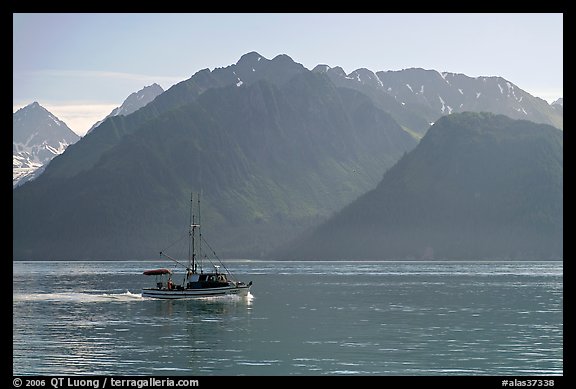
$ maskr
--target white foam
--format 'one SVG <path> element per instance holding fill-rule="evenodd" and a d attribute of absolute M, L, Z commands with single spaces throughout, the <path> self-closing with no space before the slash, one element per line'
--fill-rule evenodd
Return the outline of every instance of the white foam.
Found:
<path fill-rule="evenodd" d="M 135 301 L 142 300 L 141 294 L 134 294 L 128 291 L 124 293 L 102 293 L 96 294 L 77 292 L 42 293 L 34 293 L 30 294 L 22 293 L 13 294 L 13 302 L 51 301 L 56 302 L 74 302 L 78 303 L 93 302 L 122 301 Z"/>

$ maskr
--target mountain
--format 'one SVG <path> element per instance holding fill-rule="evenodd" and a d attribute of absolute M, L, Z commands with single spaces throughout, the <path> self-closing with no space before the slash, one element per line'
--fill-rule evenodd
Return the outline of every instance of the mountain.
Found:
<path fill-rule="evenodd" d="M 563 142 L 562 131 L 550 126 L 488 113 L 461 113 L 443 117 L 432 126 L 416 148 L 406 155 L 386 173 L 376 188 L 360 197 L 328 221 L 277 253 L 281 258 L 304 259 L 456 259 L 462 260 L 499 259 L 527 260 L 563 259 Z"/>
<path fill-rule="evenodd" d="M 368 97 L 356 91 L 337 87 L 324 75 L 312 73 L 283 55 L 268 61 L 257 55 L 246 55 L 233 67 L 198 72 L 190 79 L 174 86 L 143 108 L 130 115 L 111 117 L 48 166 L 41 177 L 13 191 L 13 247 L 15 259 L 136 259 L 153 257 L 186 230 L 190 191 L 203 193 L 203 233 L 222 256 L 253 258 L 287 241 L 306 228 L 316 224 L 377 184 L 384 171 L 417 143 L 387 113 L 376 107 Z"/>
<path fill-rule="evenodd" d="M 247 86 L 259 81 L 264 80 L 278 86 L 282 85 L 294 76 L 303 73 L 309 73 L 309 71 L 286 55 L 279 55 L 270 61 L 254 52 L 243 55 L 237 63 L 224 68 L 218 68 L 211 71 L 207 69 L 200 70 L 189 79 L 176 84 L 158 96 L 149 104 L 127 116 L 112 116 L 99 125 L 98 131 L 93 131 L 89 133 L 79 142 L 67 150 L 66 158 L 62 160 L 55 160 L 46 171 L 49 177 L 71 177 L 82 171 L 90 169 L 102 156 L 106 152 L 116 145 L 126 136 L 135 132 L 148 121 L 158 117 L 162 114 L 194 102 L 207 90 L 232 86 L 236 87 Z"/>
<path fill-rule="evenodd" d="M 202 191 L 205 232 L 222 256 L 260 258 L 270 250 L 291 240 L 306 229 L 314 227 L 365 192 L 376 187 L 385 171 L 415 146 L 431 122 L 450 112 L 452 100 L 443 94 L 444 107 L 401 101 L 389 80 L 380 73 L 359 70 L 350 77 L 340 69 L 320 66 L 311 71 L 284 54 L 270 60 L 252 51 L 242 56 L 236 64 L 212 70 L 204 69 L 170 88 L 143 107 L 128 115 L 111 116 L 49 164 L 39 178 L 18 188 L 13 192 L 13 247 L 15 259 L 125 259 L 148 258 L 173 239 L 187 221 L 189 193 Z M 508 94 L 497 92 L 500 97 L 519 96 L 520 90 Z M 521 95 L 518 100 L 529 100 Z"/>
<path fill-rule="evenodd" d="M 312 71 L 326 73 L 336 85 L 359 90 L 372 98 L 375 104 L 391 114 L 404 128 L 420 138 L 431 124 L 444 115 L 461 112 L 489 112 L 505 115 L 515 119 L 525 119 L 538 123 L 549 124 L 561 129 L 563 128 L 563 113 L 552 107 L 544 100 L 531 95 L 512 83 L 500 77 L 478 77 L 474 78 L 461 74 L 413 68 L 396 71 L 379 71 L 375 73 L 367 69 L 358 69 L 347 75 L 340 67 L 332 68 L 326 65 L 318 65 Z"/>
<path fill-rule="evenodd" d="M 155 99 L 159 95 L 164 92 L 163 88 L 155 83 L 149 86 L 146 86 L 142 89 L 129 95 L 119 107 L 117 107 L 103 119 L 94 124 L 87 132 L 88 133 L 98 126 L 109 117 L 121 115 L 128 115 L 143 107 Z"/>
<path fill-rule="evenodd" d="M 551 107 L 561 115 L 563 115 L 563 98 L 559 98 L 551 104 Z"/>
<path fill-rule="evenodd" d="M 153 102 L 127 116 L 113 116 L 103 122 L 97 132 L 93 131 L 86 135 L 82 141 L 66 151 L 70 158 L 54 161 L 47 173 L 55 177 L 70 177 L 93 166 L 106 151 L 113 147 L 125 136 L 132 133 L 147 121 L 169 111 L 193 102 L 207 90 L 232 86 L 248 86 L 261 80 L 265 80 L 279 87 L 296 75 L 310 72 L 302 65 L 293 61 L 289 56 L 282 54 L 270 60 L 253 51 L 242 56 L 237 63 L 223 68 L 217 68 L 212 71 L 205 69 L 199 71 L 190 78 L 175 85 L 155 98 Z M 337 86 L 358 90 L 370 98 L 375 106 L 389 113 L 396 122 L 408 133 L 419 140 L 433 121 L 445 114 L 455 111 L 451 98 L 446 97 L 444 109 L 440 105 L 436 108 L 400 101 L 398 95 L 390 94 L 395 90 L 380 80 L 375 82 L 368 82 L 369 77 L 363 77 L 364 72 L 360 70 L 353 72 L 355 77 L 347 76 L 342 69 L 319 65 L 312 72 L 323 73 Z M 499 97 L 517 96 L 517 100 L 523 102 L 534 100 L 545 105 L 548 111 L 552 108 L 543 100 L 526 95 L 514 86 L 514 93 L 498 94 Z M 419 69 L 416 73 L 424 72 L 437 80 L 439 77 L 447 85 L 444 79 L 438 72 Z M 465 94 L 483 101 L 482 92 L 470 92 L 463 90 Z M 495 103 L 490 105 L 495 113 L 506 113 L 500 112 L 502 104 Z M 553 110 L 557 120 L 561 122 L 563 113 Z M 461 108 L 469 108 L 473 111 L 484 107 L 478 105 L 475 110 L 465 104 Z M 471 79 L 477 83 L 484 84 L 482 80 Z M 376 74 L 387 80 L 381 71 Z M 537 118 L 526 118 L 538 122 Z M 492 87 L 500 90 L 497 84 Z M 402 75 L 406 71 L 402 71 L 397 74 Z M 517 115 L 518 110 L 511 113 Z"/>
<path fill-rule="evenodd" d="M 17 186 L 33 178 L 50 160 L 64 151 L 70 145 L 78 141 L 80 137 L 76 134 L 62 121 L 35 101 L 13 114 L 13 187 Z"/>

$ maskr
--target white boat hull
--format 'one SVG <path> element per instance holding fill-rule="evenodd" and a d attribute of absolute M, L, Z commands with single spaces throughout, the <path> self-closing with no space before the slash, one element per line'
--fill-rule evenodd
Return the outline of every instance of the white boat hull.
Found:
<path fill-rule="evenodd" d="M 142 297 L 165 299 L 183 299 L 187 298 L 210 297 L 229 295 L 233 295 L 246 296 L 251 288 L 245 284 L 241 286 L 232 286 L 208 288 L 188 289 L 184 289 L 180 290 L 176 289 L 168 290 L 169 289 L 147 288 L 142 288 Z"/>

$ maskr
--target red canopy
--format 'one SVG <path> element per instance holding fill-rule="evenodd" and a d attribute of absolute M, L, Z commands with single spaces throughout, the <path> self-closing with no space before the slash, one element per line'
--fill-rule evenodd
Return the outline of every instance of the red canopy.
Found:
<path fill-rule="evenodd" d="M 147 270 L 142 273 L 145 275 L 155 275 L 172 274 L 171 270 L 165 268 L 161 268 L 159 269 Z"/>

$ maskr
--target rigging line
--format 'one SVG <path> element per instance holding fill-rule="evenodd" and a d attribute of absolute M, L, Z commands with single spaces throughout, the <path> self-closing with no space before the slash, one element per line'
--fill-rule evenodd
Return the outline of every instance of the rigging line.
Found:
<path fill-rule="evenodd" d="M 160 252 L 160 256 L 164 256 L 168 258 L 174 262 L 182 266 L 187 269 L 190 267 L 182 263 L 174 258 L 173 258 L 167 254 Z"/>
<path fill-rule="evenodd" d="M 211 260 L 208 256 L 209 255 L 204 254 L 202 259 L 203 259 L 209 262 L 213 267 L 215 266 L 214 261 Z M 216 256 L 217 257 L 215 252 L 213 251 L 214 256 Z M 204 240 L 204 241 L 206 244 L 208 243 Z"/>
<path fill-rule="evenodd" d="M 209 257 L 205 256 L 204 260 L 205 258 L 212 266 L 213 267 L 215 266 L 214 263 Z"/>
<path fill-rule="evenodd" d="M 172 243 L 163 249 L 162 251 L 164 251 L 170 248 L 184 239 L 188 234 L 188 232 L 182 235 L 182 236 Z"/>
<path fill-rule="evenodd" d="M 203 238 L 202 239 L 210 249 L 211 251 L 212 249 L 213 254 L 217 260 L 218 260 L 221 265 L 232 278 L 237 281 L 236 277 L 232 274 L 222 261 L 218 256 L 214 250 L 207 241 Z M 211 260 L 209 258 L 208 260 L 213 264 Z"/>

